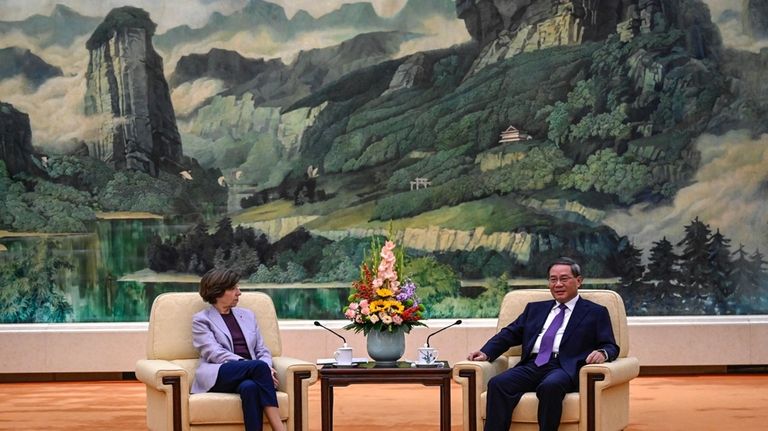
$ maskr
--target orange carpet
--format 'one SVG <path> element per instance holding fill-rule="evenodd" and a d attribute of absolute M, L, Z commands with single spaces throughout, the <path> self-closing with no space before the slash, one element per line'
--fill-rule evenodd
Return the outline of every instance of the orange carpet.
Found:
<path fill-rule="evenodd" d="M 632 381 L 630 425 L 625 431 L 755 431 L 768 429 L 768 375 L 706 375 L 702 376 L 640 377 Z M 132 431 L 145 429 L 145 393 L 142 383 L 128 381 L 106 382 L 0 383 L 0 430 L 87 430 Z M 335 390 L 335 431 L 380 430 L 438 430 L 438 388 L 415 385 L 355 385 Z M 319 384 L 310 387 L 310 430 L 320 431 L 320 407 Z M 453 430 L 461 430 L 461 396 L 459 386 L 452 387 Z"/>

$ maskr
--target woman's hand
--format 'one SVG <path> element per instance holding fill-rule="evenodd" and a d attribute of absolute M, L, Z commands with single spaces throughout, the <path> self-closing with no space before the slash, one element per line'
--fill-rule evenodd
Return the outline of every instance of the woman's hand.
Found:
<path fill-rule="evenodd" d="M 278 380 L 276 371 L 274 368 L 270 367 L 272 376 L 273 383 L 275 387 L 276 388 L 277 388 L 279 384 L 279 380 Z"/>

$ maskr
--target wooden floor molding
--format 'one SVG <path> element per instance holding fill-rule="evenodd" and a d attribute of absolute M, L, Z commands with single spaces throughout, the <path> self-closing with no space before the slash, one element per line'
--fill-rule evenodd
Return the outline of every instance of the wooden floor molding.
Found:
<path fill-rule="evenodd" d="M 630 426 L 624 431 L 754 431 L 767 429 L 768 416 L 768 374 L 718 374 L 716 375 L 641 377 L 631 382 Z M 145 394 L 143 384 L 135 381 L 98 381 L 78 382 L 53 382 L 0 383 L 0 430 L 33 430 L 72 431 L 87 430 L 132 431 L 145 429 Z M 415 385 L 355 385 L 335 390 L 335 431 L 380 430 L 438 430 L 438 388 Z M 320 431 L 320 389 L 317 383 L 310 388 L 310 430 Z M 461 431 L 461 394 L 459 385 L 452 386 L 452 430 Z"/>

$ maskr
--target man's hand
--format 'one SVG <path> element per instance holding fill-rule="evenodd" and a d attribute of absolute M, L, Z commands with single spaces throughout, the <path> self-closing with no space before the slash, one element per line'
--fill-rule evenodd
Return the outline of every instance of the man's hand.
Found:
<path fill-rule="evenodd" d="M 486 361 L 488 360 L 488 356 L 484 353 L 480 351 L 475 351 L 470 353 L 469 354 L 467 358 L 467 359 L 471 361 Z"/>
<path fill-rule="evenodd" d="M 604 356 L 604 351 L 599 350 L 595 350 L 590 353 L 586 359 L 586 363 L 589 364 L 599 364 L 605 362 L 606 362 L 607 358 L 605 354 Z"/>
<path fill-rule="evenodd" d="M 271 371 L 272 378 L 275 388 L 277 388 L 279 383 L 277 376 L 276 371 L 274 368 L 270 367 Z"/>

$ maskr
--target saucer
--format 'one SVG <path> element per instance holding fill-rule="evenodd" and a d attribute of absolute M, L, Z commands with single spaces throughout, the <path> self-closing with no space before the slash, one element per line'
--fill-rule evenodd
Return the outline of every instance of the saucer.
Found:
<path fill-rule="evenodd" d="M 355 368 L 359 366 L 359 363 L 353 363 L 351 364 L 333 364 L 331 365 L 335 368 Z"/>
<path fill-rule="evenodd" d="M 424 363 L 414 362 L 415 366 L 419 368 L 439 368 L 443 367 L 443 363 L 439 362 L 435 362 L 430 364 L 426 363 Z"/>

